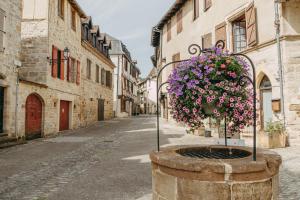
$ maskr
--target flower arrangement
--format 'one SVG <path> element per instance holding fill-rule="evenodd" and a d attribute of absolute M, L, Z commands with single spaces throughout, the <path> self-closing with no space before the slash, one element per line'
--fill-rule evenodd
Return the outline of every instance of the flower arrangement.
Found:
<path fill-rule="evenodd" d="M 249 82 L 244 82 L 244 84 L 239 84 L 242 76 L 248 76 L 249 65 L 241 58 L 231 56 L 226 52 L 219 48 L 214 48 L 201 55 L 190 59 L 179 64 L 171 73 L 168 80 L 169 84 L 168 92 L 170 96 L 170 105 L 173 111 L 173 118 L 178 122 L 183 122 L 189 126 L 191 130 L 197 129 L 203 125 L 203 120 L 209 117 L 221 120 L 226 117 L 229 132 L 233 133 L 237 133 L 253 123 L 253 92 L 249 86 Z"/>

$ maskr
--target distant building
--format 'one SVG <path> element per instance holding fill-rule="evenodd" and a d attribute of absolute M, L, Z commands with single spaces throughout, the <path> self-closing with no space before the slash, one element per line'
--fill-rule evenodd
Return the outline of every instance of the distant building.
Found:
<path fill-rule="evenodd" d="M 137 62 L 133 60 L 130 53 L 125 44 L 121 41 L 111 36 L 107 35 L 107 39 L 111 44 L 111 49 L 109 52 L 110 57 L 116 66 L 114 73 L 114 112 L 116 117 L 126 117 L 131 116 L 137 114 L 139 103 L 138 105 L 137 92 L 138 88 L 137 84 L 140 73 L 140 71 L 137 66 Z"/>
<path fill-rule="evenodd" d="M 154 114 L 156 113 L 157 93 L 157 84 L 156 80 L 157 74 L 157 70 L 154 66 L 148 75 L 145 79 L 141 79 L 138 84 L 138 95 L 140 99 L 140 114 Z"/>
<path fill-rule="evenodd" d="M 189 46 L 194 43 L 200 45 L 204 48 L 212 47 L 218 40 L 224 40 L 227 49 L 235 53 L 239 52 L 248 55 L 253 61 L 256 67 L 256 74 L 258 98 L 258 128 L 261 132 L 265 132 L 266 122 L 286 119 L 286 125 L 291 141 L 300 137 L 300 42 L 300 2 L 296 0 L 273 1 L 269 0 L 233 0 L 214 1 L 212 0 L 177 0 L 153 29 L 152 34 L 152 44 L 155 48 L 155 59 L 156 65 L 159 69 L 165 64 L 170 62 L 189 58 L 190 56 L 187 50 Z M 162 114 L 165 118 L 170 119 L 169 99 L 164 86 L 163 90 L 163 94 L 161 102 Z M 278 62 L 278 57 L 282 57 L 283 75 L 283 95 L 281 95 L 280 88 L 280 62 Z M 279 25 L 280 31 L 280 40 L 282 48 L 278 52 L 278 44 L 276 38 L 276 26 L 274 26 L 274 22 Z M 161 82 L 166 81 L 173 66 L 171 66 L 162 73 Z M 275 2 L 279 2 L 279 21 L 276 21 L 275 14 Z M 280 108 L 280 104 L 284 105 L 284 109 Z"/>

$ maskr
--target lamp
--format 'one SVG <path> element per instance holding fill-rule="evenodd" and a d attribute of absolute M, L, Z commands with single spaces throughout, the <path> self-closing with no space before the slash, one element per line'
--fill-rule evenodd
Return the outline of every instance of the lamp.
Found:
<path fill-rule="evenodd" d="M 68 60 L 70 57 L 70 51 L 68 47 L 65 47 L 63 53 L 64 58 L 61 58 L 62 61 Z M 48 55 L 47 60 L 48 60 L 50 64 L 55 63 L 57 63 L 58 59 L 51 59 Z"/>

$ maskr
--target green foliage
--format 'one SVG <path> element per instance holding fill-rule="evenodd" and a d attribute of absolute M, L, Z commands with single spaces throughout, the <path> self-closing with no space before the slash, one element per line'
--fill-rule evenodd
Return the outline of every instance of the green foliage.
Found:
<path fill-rule="evenodd" d="M 280 121 L 273 122 L 271 121 L 269 122 L 267 122 L 266 131 L 270 134 L 282 134 L 284 131 L 284 126 L 282 122 Z"/>

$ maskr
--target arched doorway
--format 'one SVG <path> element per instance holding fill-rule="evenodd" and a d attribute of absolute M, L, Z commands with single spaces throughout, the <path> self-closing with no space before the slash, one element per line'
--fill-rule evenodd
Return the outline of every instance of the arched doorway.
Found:
<path fill-rule="evenodd" d="M 261 110 L 260 108 L 261 116 L 261 130 L 265 130 L 268 122 L 272 121 L 273 116 L 272 105 L 272 87 L 271 83 L 269 79 L 265 74 L 262 80 L 261 79 L 260 88 L 260 94 Z"/>
<path fill-rule="evenodd" d="M 42 103 L 39 97 L 35 94 L 32 94 L 27 97 L 25 110 L 26 115 L 25 122 L 25 131 L 26 139 L 32 139 L 36 138 L 41 137 L 42 129 Z"/>

